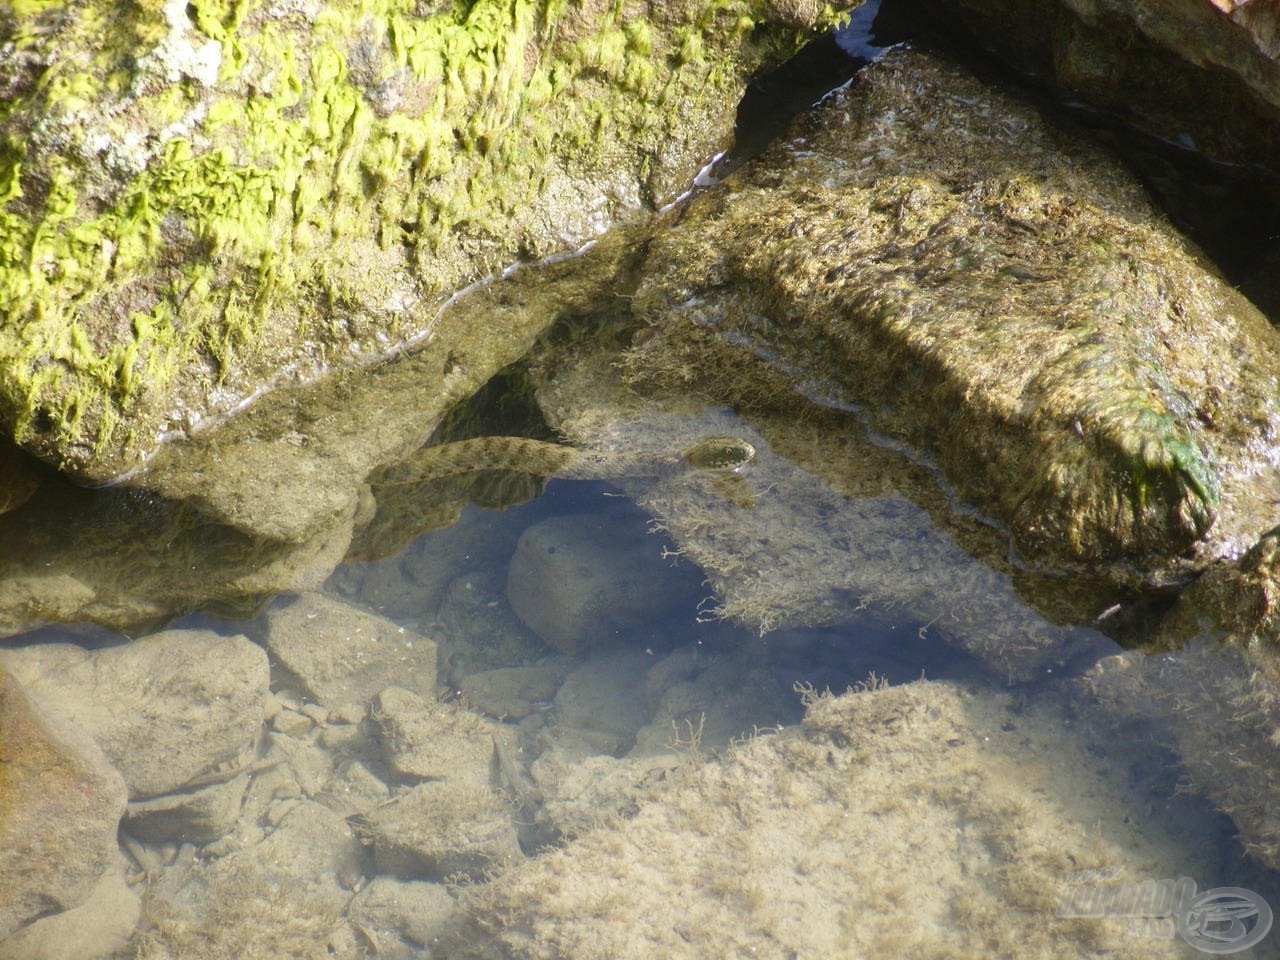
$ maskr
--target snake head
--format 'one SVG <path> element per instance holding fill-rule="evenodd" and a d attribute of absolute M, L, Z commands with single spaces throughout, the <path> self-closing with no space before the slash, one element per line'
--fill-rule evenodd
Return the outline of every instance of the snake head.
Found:
<path fill-rule="evenodd" d="M 685 451 L 684 459 L 693 469 L 704 470 L 739 472 L 754 460 L 756 453 L 754 446 L 741 438 L 731 437 L 713 437 L 704 439 Z"/>

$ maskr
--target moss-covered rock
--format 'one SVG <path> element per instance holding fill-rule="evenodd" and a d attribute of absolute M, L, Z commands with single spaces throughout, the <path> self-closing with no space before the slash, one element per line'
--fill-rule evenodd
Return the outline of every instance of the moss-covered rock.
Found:
<path fill-rule="evenodd" d="M 668 339 L 696 340 L 712 327 L 744 349 L 774 357 L 809 394 L 864 408 L 876 426 L 929 454 L 960 493 L 1009 527 L 1026 556 L 1092 566 L 1109 562 L 1118 575 L 1169 571 L 1198 551 L 1200 559 L 1242 551 L 1276 521 L 1264 489 L 1277 451 L 1280 338 L 1253 306 L 1220 279 L 1155 210 L 1137 183 L 1096 147 L 1048 125 L 1034 110 L 999 94 L 950 64 L 900 49 L 866 70 L 852 87 L 830 97 L 784 141 L 721 186 L 692 201 L 672 230 L 655 237 L 635 305 Z M 720 362 L 722 379 L 736 378 L 741 368 Z"/>
<path fill-rule="evenodd" d="M 21 0 L 0 8 L 0 45 L 6 61 L 0 101 L 0 418 L 23 445 L 81 479 L 104 480 L 136 464 L 166 430 L 232 407 L 265 385 L 383 350 L 396 340 L 428 329 L 438 297 L 518 261 L 572 249 L 618 220 L 669 203 L 727 137 L 743 83 L 754 70 L 789 53 L 842 6 L 782 0 L 565 4 L 559 0 L 457 0 L 310 0 L 288 5 L 260 0 L 151 4 L 88 0 L 67 4 Z"/>

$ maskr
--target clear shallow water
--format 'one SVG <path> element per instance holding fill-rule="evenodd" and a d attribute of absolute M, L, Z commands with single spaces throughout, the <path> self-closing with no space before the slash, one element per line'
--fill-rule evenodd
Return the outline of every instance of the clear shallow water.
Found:
<path fill-rule="evenodd" d="M 1005 535 L 954 504 L 929 467 L 868 439 L 856 415 L 815 408 L 801 418 L 749 415 L 692 405 L 670 412 L 649 407 L 635 419 L 606 411 L 601 432 L 626 445 L 659 442 L 680 450 L 685 434 L 749 436 L 760 454 L 742 478 L 751 496 L 743 504 L 694 479 L 549 482 L 492 474 L 391 490 L 343 549 L 356 558 L 322 581 L 303 563 L 293 597 L 220 592 L 212 610 L 167 622 L 159 610 L 203 605 L 213 584 L 249 582 L 279 556 L 177 504 L 131 490 L 80 492 L 55 481 L 23 510 L 0 519 L 10 537 L 46 546 L 42 563 L 11 557 L 0 578 L 0 595 L 19 600 L 47 581 L 91 584 L 95 611 L 128 613 L 134 638 L 162 628 L 209 631 L 270 653 L 269 693 L 244 754 L 211 762 L 216 791 L 238 784 L 228 820 L 209 836 L 207 824 L 164 831 L 125 822 L 126 878 L 147 907 L 135 947 L 148 958 L 210 942 L 225 950 L 279 921 L 251 910 L 261 884 L 319 883 L 327 900 L 289 905 L 289 913 L 316 917 L 317 943 L 344 929 L 354 938 L 335 955 L 357 957 L 370 949 L 343 919 L 392 881 L 461 900 L 491 869 L 392 858 L 378 813 L 454 777 L 509 798 L 501 809 L 468 808 L 459 821 L 507 831 L 490 854 L 537 860 L 595 820 L 636 815 L 643 797 L 664 801 L 660 787 L 675 769 L 734 768 L 736 744 L 759 734 L 797 736 L 810 693 L 895 686 L 921 692 L 923 742 L 870 748 L 901 761 L 865 790 L 891 805 L 922 790 L 916 764 L 938 737 L 955 754 L 934 759 L 920 813 L 853 827 L 931 850 L 940 862 L 981 869 L 953 847 L 965 831 L 935 817 L 939 812 L 1010 833 L 1007 870 L 1054 857 L 1031 878 L 1037 930 L 1055 930 L 1054 905 L 1074 868 L 1125 866 L 1134 881 L 1191 876 L 1201 886 L 1275 890 L 1274 877 L 1243 856 L 1232 823 L 1186 789 L 1175 720 L 1097 703 L 1085 678 L 1095 662 L 1121 651 L 1094 626 L 1142 635 L 1122 614 L 1093 623 L 1112 598 L 1011 561 Z M 132 679 L 76 688 L 75 697 L 107 701 L 144 722 L 127 735 L 124 757 L 167 743 L 175 731 L 215 716 L 229 695 L 216 660 L 190 656 L 179 684 L 158 667 Z M 456 435 L 548 434 L 517 375 L 500 378 L 453 421 Z M 110 652 L 132 646 L 104 628 L 48 626 L 4 641 L 12 649 L 59 642 Z M 933 878 L 890 860 L 857 881 L 932 890 Z M 431 714 L 441 704 L 454 724 L 405 757 L 397 750 Z M 973 808 L 968 798 L 1037 784 L 1019 808 Z M 152 687 L 186 689 L 175 719 L 142 699 Z M 592 375 L 585 359 L 550 389 L 567 398 Z M 286 829 L 290 810 L 330 820 L 315 831 Z M 377 942 L 424 958 L 424 944 L 395 933 Z M 1071 837 L 1092 831 L 1107 839 L 1096 862 Z M 1079 625 L 1052 623 L 1019 596 L 1032 597 L 1056 617 L 1076 610 Z M 948 934 L 968 939 L 982 926 L 957 917 Z M 395 705 L 382 702 L 389 686 L 409 690 Z M 717 608 L 744 622 L 715 620 Z"/>
<path fill-rule="evenodd" d="M 1012 684 L 948 642 L 930 622 L 896 619 L 878 611 L 821 627 L 789 627 L 765 634 L 705 617 L 709 590 L 698 567 L 666 556 L 675 547 L 615 485 L 593 481 L 552 481 L 540 497 L 505 511 L 468 507 L 457 525 L 420 536 L 398 557 L 339 568 L 324 590 L 335 597 L 381 613 L 440 644 L 440 693 L 467 703 L 468 683 L 504 670 L 557 666 L 562 677 L 560 688 L 519 718 L 506 712 L 503 699 L 466 705 L 508 727 L 520 762 L 530 768 L 543 755 L 571 744 L 577 758 L 589 756 L 723 755 L 737 739 L 794 727 L 805 716 L 800 692 L 937 679 L 974 691 L 1011 691 L 1016 705 L 1007 728 L 1047 710 L 1062 710 L 1061 749 L 1063 755 L 1083 752 L 1114 769 L 1124 790 L 1114 796 L 1142 832 L 1178 834 L 1194 823 L 1194 840 L 1182 853 L 1190 859 L 1170 868 L 1195 873 L 1200 888 L 1237 885 L 1267 891 L 1274 879 L 1242 855 L 1230 821 L 1184 791 L 1187 775 L 1156 722 L 1131 722 L 1101 713 L 1072 686 L 1074 677 L 1050 670 L 1035 681 Z M 557 551 L 595 542 L 602 530 L 631 581 L 650 574 L 691 599 L 669 605 L 655 595 L 652 610 L 622 627 L 606 622 L 590 645 L 571 654 L 558 653 L 529 632 L 512 610 L 505 593 L 522 537 L 567 517 L 578 537 L 557 545 Z M 429 568 L 447 567 L 449 575 L 437 603 L 410 614 L 425 557 Z M 529 854 L 562 838 L 545 825 L 521 834 Z M 544 593 L 560 595 L 564 585 L 547 581 Z M 655 680 L 670 671 L 681 673 L 677 683 Z M 283 680 L 284 694 L 307 700 Z M 681 584 L 666 580 L 675 562 Z M 183 625 L 211 626 L 203 617 Z"/>
<path fill-rule="evenodd" d="M 886 596 L 815 626 L 793 623 L 765 634 L 706 616 L 719 603 L 703 569 L 673 555 L 678 547 L 615 483 L 551 481 L 540 496 L 502 511 L 467 506 L 457 523 L 422 535 L 391 558 L 342 565 L 314 595 L 358 617 L 373 613 L 437 645 L 436 697 L 484 718 L 507 737 L 508 760 L 549 795 L 555 787 L 536 779 L 540 759 L 554 756 L 556 764 L 629 763 L 664 756 L 714 762 L 744 737 L 795 729 L 804 718 L 803 692 L 942 680 L 978 699 L 1011 694 L 1005 731 L 1042 729 L 1045 714 L 1060 718 L 1062 753 L 1086 757 L 1110 778 L 1114 801 L 1142 834 L 1163 837 L 1167 869 L 1194 876 L 1201 888 L 1231 885 L 1271 891 L 1275 879 L 1242 856 L 1230 822 L 1184 790 L 1186 775 L 1159 721 L 1117 717 L 1092 703 L 1073 682 L 1090 666 L 1084 658 L 1016 683 L 955 645 L 955 627 L 939 617 L 902 616 L 903 603 Z M 202 874 L 253 849 L 277 799 L 258 809 L 254 783 L 278 774 L 281 748 L 307 755 L 310 782 L 283 790 L 289 802 L 326 804 L 360 824 L 360 802 L 374 809 L 428 781 L 388 766 L 385 736 L 371 734 L 368 704 L 320 703 L 306 676 L 291 667 L 270 613 L 242 622 L 195 613 L 168 626 L 248 635 L 272 651 L 272 711 L 256 754 L 234 841 L 189 840 L 180 834 L 159 842 L 128 837 L 128 876 L 138 892 L 162 901 L 147 908 L 157 920 L 137 944 L 186 943 L 163 898 L 184 904 L 176 915 L 227 923 L 227 906 Z M 529 562 L 520 545 L 555 530 L 548 553 L 564 561 L 556 570 L 578 570 L 596 592 L 618 598 L 609 616 L 586 604 L 603 625 L 568 653 L 538 636 L 512 607 L 509 585 Z M 877 556 L 906 556 L 945 601 L 947 586 L 928 565 L 965 572 L 969 591 L 1009 582 L 1005 574 L 957 565 L 952 530 L 922 534 L 920 508 L 900 500 L 901 544 L 891 529 L 877 524 Z M 518 812 L 518 842 L 528 857 L 564 841 L 565 822 L 526 799 Z M 795 496 L 778 485 L 822 482 L 813 474 L 783 462 L 764 444 L 765 457 L 748 478 L 761 496 Z M 49 626 L 5 641 L 12 648 L 62 640 L 97 649 L 123 640 L 108 630 Z M 335 786 L 358 763 L 380 784 L 378 800 L 352 800 Z M 341 888 L 349 898 L 389 873 L 369 849 Z M 570 576 L 541 580 L 538 591 L 553 605 L 581 603 Z M 344 662 L 343 641 L 316 627 L 315 646 L 325 650 L 317 676 Z M 859 499 L 828 493 L 834 500 L 816 512 L 837 532 L 841 501 L 856 510 Z M 511 685 L 511 672 L 546 682 L 536 695 Z M 628 589 L 640 582 L 653 602 L 627 608 Z M 928 594 L 903 579 L 902 594 L 919 610 Z M 457 890 L 437 875 L 410 880 Z M 120 515 L 112 493 L 103 494 L 110 518 Z M 792 595 L 805 597 L 814 580 L 793 584 Z M 1096 656 L 1117 651 L 1097 636 Z M 831 558 L 855 548 L 850 542 L 832 546 Z M 1069 798 L 1047 795 L 1046 810 Z M 197 696 L 189 706 L 193 716 L 205 708 Z M 408 956 L 428 956 L 408 940 Z M 311 863 L 303 841 L 297 862 Z M 131 690 L 98 693 L 127 699 Z M 908 471 L 921 471 L 891 450 Z M 617 815 L 603 800 L 600 815 Z"/>

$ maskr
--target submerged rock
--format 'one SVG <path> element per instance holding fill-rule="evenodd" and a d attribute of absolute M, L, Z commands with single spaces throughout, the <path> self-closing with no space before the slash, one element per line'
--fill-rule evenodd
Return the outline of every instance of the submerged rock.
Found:
<path fill-rule="evenodd" d="M 328 945 L 345 924 L 341 918 L 363 867 L 363 850 L 345 820 L 313 801 L 298 799 L 275 802 L 265 818 L 271 830 L 258 842 L 224 856 L 204 858 L 187 864 L 181 875 L 151 891 L 146 907 L 153 929 L 137 940 L 144 956 L 169 957 L 210 956 L 219 958 L 235 954 L 260 960 L 281 957 L 309 958 L 329 955 Z"/>
<path fill-rule="evenodd" d="M 1111 562 L 1116 577 L 1130 578 L 1132 565 L 1160 577 L 1195 550 L 1198 561 L 1240 552 L 1276 521 L 1270 491 L 1280 429 L 1276 386 L 1280 338 L 1252 305 L 1216 276 L 1159 215 L 1136 182 L 1098 149 L 1047 124 L 1036 112 L 935 58 L 900 47 L 827 99 L 782 143 L 688 205 L 668 231 L 655 235 L 634 307 L 670 339 L 696 339 L 706 326 L 791 371 L 810 395 L 863 408 L 874 426 L 928 454 L 957 492 L 1009 527 L 1025 556 L 1092 567 Z M 719 378 L 732 381 L 740 368 L 721 365 Z"/>
<path fill-rule="evenodd" d="M 1185 783 L 1231 817 L 1249 854 L 1273 869 L 1280 869 L 1280 748 L 1276 741 L 1280 723 L 1280 663 L 1273 648 L 1220 643 L 1209 637 L 1164 655 L 1133 651 L 1103 659 L 1082 680 L 1082 687 L 1105 708 L 1147 724 L 1180 755 L 1186 774 Z"/>
<path fill-rule="evenodd" d="M 628 636 L 660 637 L 666 622 L 693 620 L 698 602 L 706 597 L 700 578 L 690 565 L 673 563 L 665 543 L 647 534 L 640 517 L 592 515 L 560 515 L 533 525 L 521 536 L 509 569 L 506 597 L 517 614 L 546 644 L 560 652 L 572 654 Z"/>
<path fill-rule="evenodd" d="M 440 703 L 399 687 L 389 687 L 381 692 L 370 706 L 369 719 L 376 731 L 384 762 L 400 777 L 410 781 L 443 781 L 481 791 L 488 789 L 493 780 L 495 739 L 507 736 L 503 726 L 479 716 L 456 703 Z"/>
<path fill-rule="evenodd" d="M 372 940 L 377 956 L 397 956 L 396 949 L 406 941 L 421 947 L 430 946 L 454 910 L 453 899 L 444 885 L 420 881 L 400 881 L 388 876 L 380 876 L 375 878 L 359 892 L 352 902 L 348 914 L 350 922 L 357 923 L 362 933 Z"/>
<path fill-rule="evenodd" d="M 0 955 L 7 960 L 101 960 L 118 956 L 126 949 L 141 916 L 139 894 L 127 884 L 122 863 L 117 863 L 105 873 L 86 900 L 77 906 L 34 922 L 14 935 L 0 942 Z"/>
<path fill-rule="evenodd" d="M 1193 875 L 1206 887 L 1218 878 L 1218 867 L 1187 840 L 1203 827 L 1187 803 L 1138 829 L 1128 819 L 1128 762 L 1097 757 L 1113 749 L 1071 729 L 1058 705 L 1014 708 L 1005 695 L 964 692 L 948 684 L 922 681 L 904 686 L 814 698 L 802 728 L 741 743 L 721 762 L 692 763 L 637 790 L 629 808 L 567 844 L 513 869 L 490 884 L 464 891 L 442 951 L 455 958 L 695 958 L 829 956 L 1015 956 L 1043 960 L 1098 955 L 1138 958 L 1185 956 L 1169 922 L 1165 937 L 1135 936 L 1125 920 L 1056 918 L 1054 914 L 1076 870 L 1122 864 L 1118 881 Z"/>
<path fill-rule="evenodd" d="M 515 721 L 546 708 L 555 695 L 569 668 L 568 664 L 552 661 L 528 666 L 500 668 L 472 673 L 459 682 L 459 689 L 467 705 L 472 709 L 508 722 Z"/>
<path fill-rule="evenodd" d="M 72 644 L 46 644 L 0 651 L 0 662 L 20 678 L 34 699 L 55 715 L 69 719 L 89 733 L 124 776 L 132 798 L 144 798 L 172 792 L 221 765 L 241 762 L 256 744 L 267 708 L 268 666 L 265 651 L 242 636 L 223 637 L 210 631 L 173 629 L 114 647 L 89 652 Z"/>
<path fill-rule="evenodd" d="M 437 671 L 437 654 L 435 642 L 371 612 L 317 592 L 281 600 L 266 614 L 261 629 L 264 642 L 283 671 L 315 702 L 331 708 L 350 705 L 362 707 L 382 690 L 396 683 L 429 697 L 434 696 Z"/>
<path fill-rule="evenodd" d="M 1251 854 L 1274 869 L 1280 869 L 1280 710 L 1280 532 L 1272 530 L 1239 561 L 1211 569 L 1180 594 L 1147 649 L 1103 658 L 1086 675 L 1081 686 L 1105 708 L 1149 724 L 1181 755 L 1190 785 L 1232 818 Z"/>
<path fill-rule="evenodd" d="M 154 449 L 162 432 L 229 409 L 274 382 L 307 374 L 429 330 L 439 297 L 517 262 L 572 250 L 611 224 L 669 203 L 728 137 L 742 87 L 755 70 L 787 56 L 842 7 L 776 0 L 652 3 L 599 9 L 519 0 L 486 0 L 464 5 L 393 3 L 376 11 L 336 0 L 281 7 L 267 2 L 192 7 L 97 0 L 63 10 L 12 4 L 0 12 L 0 38 L 9 68 L 0 83 L 0 288 L 5 335 L 0 340 L 0 418 L 24 446 L 82 479 L 102 480 L 126 470 Z"/>
<path fill-rule="evenodd" d="M 38 710 L 7 670 L 0 666 L 0 862 L 0 942 L 34 920 L 71 910 L 86 902 L 111 872 L 118 872 L 116 833 L 127 802 L 126 787 L 119 773 L 109 765 L 96 744 L 78 727 Z M 0 955 L 11 956 L 2 944 Z"/>
<path fill-rule="evenodd" d="M 219 524 L 189 506 L 125 488 L 88 492 L 55 480 L 44 484 L 24 507 L 0 517 L 0 633 L 9 635 L 44 622 L 95 622 L 128 635 L 144 635 L 171 619 L 201 607 L 242 618 L 252 615 L 265 599 L 285 590 L 318 587 L 341 561 L 350 545 L 354 515 L 350 512 L 298 543 L 268 541 Z"/>
<path fill-rule="evenodd" d="M 236 822 L 249 779 L 246 774 L 228 777 L 226 781 L 187 791 L 131 802 L 128 809 L 125 827 L 131 836 L 149 843 L 176 842 L 205 843 L 219 839 L 228 833 Z"/>
<path fill-rule="evenodd" d="M 499 794 L 463 783 L 428 781 L 363 816 L 361 833 L 373 847 L 378 871 L 405 879 L 458 880 L 466 878 L 477 880 L 522 859 L 509 801 Z"/>

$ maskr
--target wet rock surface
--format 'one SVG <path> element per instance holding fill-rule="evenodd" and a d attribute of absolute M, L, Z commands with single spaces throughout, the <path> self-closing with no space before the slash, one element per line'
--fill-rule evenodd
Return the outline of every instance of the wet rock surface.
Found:
<path fill-rule="evenodd" d="M 1274 523 L 1266 464 L 1278 433 L 1273 371 L 1280 365 L 1280 338 L 1253 306 L 1203 266 L 1194 250 L 1166 225 L 1135 181 L 1093 146 L 1048 126 L 1037 114 L 941 61 L 899 47 L 825 102 L 790 136 L 728 181 L 691 202 L 674 227 L 654 239 L 635 307 L 662 332 L 708 328 L 777 357 L 814 391 L 865 408 L 874 426 L 929 454 L 955 490 L 1009 527 L 1019 548 L 1042 561 L 1116 563 L 1115 576 L 1129 577 L 1132 563 L 1163 576 L 1194 549 L 1203 561 L 1243 550 Z"/>
<path fill-rule="evenodd" d="M 395 4 L 375 14 L 328 2 L 283 12 L 267 2 L 189 17 L 175 6 L 129 11 L 110 0 L 68 10 L 5 9 L 0 28 L 12 68 L 3 81 L 5 154 L 0 161 L 6 253 L 0 267 L 8 336 L 0 351 L 4 420 L 29 448 L 82 478 L 103 480 L 137 464 L 166 429 L 183 429 L 239 404 L 264 386 L 374 354 L 430 327 L 441 297 L 519 261 L 572 250 L 613 223 L 669 203 L 730 134 L 733 106 L 754 70 L 785 57 L 834 15 L 831 7 L 790 3 L 652 4 L 588 16 L 518 0 L 487 0 L 467 11 Z M 45 74 L 67 78 L 54 90 L 40 82 Z M 118 32 L 99 28 L 118 19 L 128 23 Z"/>
<path fill-rule="evenodd" d="M 1167 3 L 1068 0 L 1032 6 L 1006 0 L 944 0 L 922 6 L 945 12 L 969 29 L 973 42 L 993 50 L 1009 62 L 1052 83 L 1061 99 L 1103 108 L 1165 140 L 1190 144 L 1220 161 L 1242 165 L 1271 163 L 1280 133 L 1280 47 L 1277 43 L 1277 12 L 1273 5 L 1243 0 L 1183 0 Z"/>

